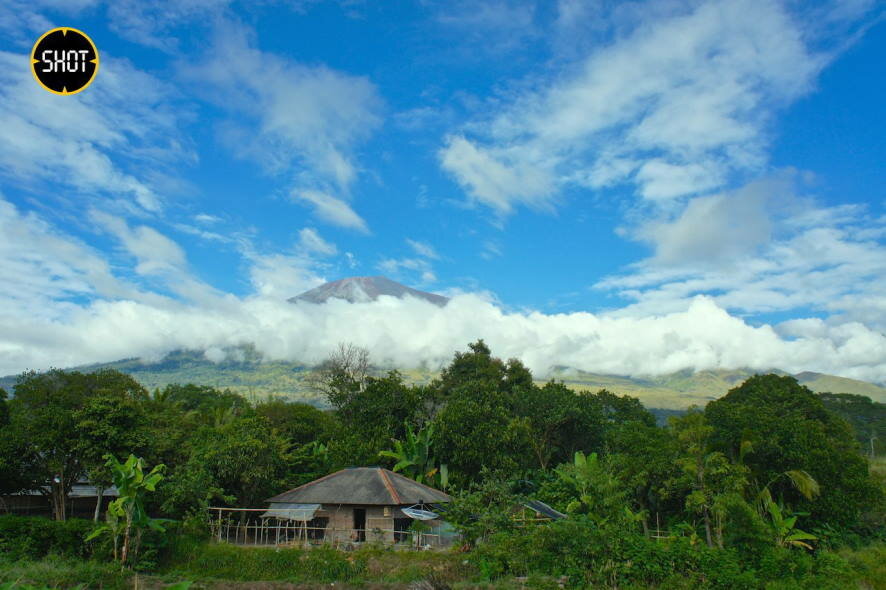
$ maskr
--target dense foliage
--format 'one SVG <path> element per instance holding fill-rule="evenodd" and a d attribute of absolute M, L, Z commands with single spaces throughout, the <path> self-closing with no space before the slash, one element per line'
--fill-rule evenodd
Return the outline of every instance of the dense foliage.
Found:
<path fill-rule="evenodd" d="M 852 427 L 856 438 L 859 442 L 863 451 L 871 457 L 886 454 L 886 404 L 874 401 L 867 397 L 862 395 L 843 393 L 823 393 L 819 395 L 825 407 L 848 421 Z"/>
<path fill-rule="evenodd" d="M 56 523 L 42 532 L 25 520 L 0 519 L 0 556 L 39 558 L 49 553 L 76 558 L 95 556 L 104 541 L 81 543 L 95 525 L 65 521 L 65 499 L 75 482 L 87 479 L 101 487 L 113 482 L 115 464 L 104 457 L 135 455 L 149 465 L 166 465 L 155 491 L 139 500 L 149 515 L 198 522 L 208 506 L 261 507 L 270 496 L 347 466 L 380 464 L 439 487 L 446 483 L 454 499 L 444 516 L 461 530 L 475 576 L 492 580 L 510 576 L 568 577 L 570 585 L 756 588 L 779 579 L 787 586 L 826 587 L 842 584 L 862 568 L 825 551 L 885 541 L 883 478 L 869 473 L 882 417 L 879 407 L 855 396 L 815 395 L 792 378 L 769 375 L 752 377 L 703 409 L 695 409 L 661 427 L 637 399 L 608 392 L 578 393 L 555 381 L 540 386 L 519 360 L 498 360 L 482 339 L 457 354 L 436 380 L 421 386 L 407 384 L 400 373 L 374 371 L 364 350 L 342 345 L 311 381 L 331 409 L 326 410 L 281 399 L 248 400 L 235 393 L 204 386 L 172 385 L 149 394 L 133 379 L 115 371 L 25 373 L 19 379 L 12 400 L 0 393 L 0 494 L 39 489 L 51 499 Z M 280 567 L 280 580 L 327 581 L 321 574 L 294 575 L 274 552 L 249 552 L 250 565 L 229 565 L 246 558 L 234 548 L 216 547 L 197 539 L 192 558 L 177 554 L 191 569 L 212 568 L 233 579 Z M 339 572 L 328 580 L 359 579 L 366 571 L 365 563 L 317 553 L 317 566 Z M 547 524 L 528 523 L 520 518 L 531 500 L 543 500 L 568 518 Z M 146 539 L 146 563 L 158 554 Z"/>

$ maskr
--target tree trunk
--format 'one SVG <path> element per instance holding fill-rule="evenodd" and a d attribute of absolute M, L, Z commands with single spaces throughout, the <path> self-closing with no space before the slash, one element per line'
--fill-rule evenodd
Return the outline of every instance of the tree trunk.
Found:
<path fill-rule="evenodd" d="M 710 517 L 707 507 L 703 508 L 703 515 L 705 528 L 706 540 L 708 546 L 713 548 L 713 543 L 711 530 Z"/>
<path fill-rule="evenodd" d="M 96 486 L 97 498 L 93 519 L 96 523 L 99 519 L 103 497 L 104 487 L 100 485 Z"/>
<path fill-rule="evenodd" d="M 62 521 L 66 520 L 66 498 L 64 480 L 60 478 L 62 480 L 57 483 L 54 479 L 51 484 L 51 500 L 53 516 L 54 520 Z"/>
<path fill-rule="evenodd" d="M 128 556 L 131 539 L 132 516 L 129 510 L 127 510 L 126 519 L 122 549 L 121 556 L 121 564 L 125 564 L 127 560 Z"/>

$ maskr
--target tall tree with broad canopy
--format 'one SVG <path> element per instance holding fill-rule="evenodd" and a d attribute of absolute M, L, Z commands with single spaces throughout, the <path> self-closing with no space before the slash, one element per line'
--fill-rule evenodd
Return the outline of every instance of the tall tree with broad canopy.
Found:
<path fill-rule="evenodd" d="M 147 401 L 147 391 L 133 378 L 118 371 L 106 369 L 90 373 L 54 369 L 44 373 L 26 372 L 19 377 L 16 387 L 16 396 L 11 405 L 11 426 L 25 441 L 27 455 L 33 459 L 29 489 L 46 490 L 50 498 L 54 519 L 66 520 L 66 500 L 74 483 L 94 465 L 100 452 L 106 452 L 129 434 L 116 431 L 131 429 L 132 423 L 128 418 L 119 422 L 94 410 L 100 398 L 106 403 L 125 405 Z"/>
<path fill-rule="evenodd" d="M 512 396 L 515 414 L 524 419 L 528 429 L 528 440 L 538 468 L 546 471 L 550 466 L 569 461 L 577 450 L 587 452 L 602 450 L 604 439 L 604 416 L 601 406 L 591 396 L 578 394 L 561 383 L 550 382 L 541 387 L 532 384 L 514 389 Z"/>
<path fill-rule="evenodd" d="M 743 458 L 759 488 L 768 487 L 774 499 L 811 514 L 812 523 L 848 526 L 856 523 L 863 508 L 881 503 L 882 493 L 870 478 L 867 464 L 847 422 L 825 408 L 820 398 L 793 378 L 770 374 L 754 376 L 706 406 L 705 415 L 712 428 L 711 445 L 736 461 L 743 455 L 742 448 L 750 444 L 754 450 Z M 813 500 L 807 500 L 783 474 L 790 471 L 803 471 L 811 475 L 820 487 L 820 495 Z"/>

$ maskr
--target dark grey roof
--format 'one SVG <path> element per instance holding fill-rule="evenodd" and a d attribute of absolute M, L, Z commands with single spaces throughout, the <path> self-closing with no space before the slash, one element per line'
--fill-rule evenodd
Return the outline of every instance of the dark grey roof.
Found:
<path fill-rule="evenodd" d="M 429 503 L 449 502 L 451 498 L 445 493 L 425 485 L 418 483 L 392 471 L 378 467 L 356 467 L 342 470 L 313 481 L 269 499 L 268 502 L 373 505 L 412 505 L 420 502 Z"/>

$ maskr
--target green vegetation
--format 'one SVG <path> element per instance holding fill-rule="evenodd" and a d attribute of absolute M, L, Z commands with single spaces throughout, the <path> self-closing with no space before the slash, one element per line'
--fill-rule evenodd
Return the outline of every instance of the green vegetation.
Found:
<path fill-rule="evenodd" d="M 365 351 L 344 345 L 308 379 L 330 410 L 272 397 L 261 401 L 204 385 L 171 384 L 150 394 L 129 376 L 115 371 L 26 373 L 19 378 L 14 399 L 0 399 L 0 445 L 11 454 L 0 456 L 3 493 L 42 488 L 52 502 L 54 519 L 0 516 L 0 583 L 123 588 L 140 575 L 149 588 L 190 579 L 196 588 L 234 582 L 272 581 L 303 584 L 399 585 L 423 580 L 433 587 L 487 584 L 498 586 L 649 588 L 807 588 L 882 587 L 886 517 L 886 474 L 882 457 L 870 457 L 870 437 L 880 432 L 880 405 L 854 396 L 817 395 L 788 375 L 754 375 L 737 383 L 723 397 L 659 425 L 637 398 L 605 391 L 578 392 L 555 380 L 540 385 L 519 361 L 498 359 L 480 340 L 458 354 L 438 376 L 418 386 L 397 371 L 372 375 Z M 379 463 L 440 487 L 445 472 L 453 499 L 443 516 L 463 534 L 462 552 L 422 553 L 367 547 L 357 550 L 237 547 L 209 541 L 205 509 L 209 506 L 262 508 L 266 498 L 346 466 Z M 110 505 L 105 523 L 66 518 L 66 497 L 73 483 L 86 476 L 102 486 L 114 483 L 121 496 Z M 530 501 L 543 501 L 567 516 L 560 521 L 537 521 Z"/>
<path fill-rule="evenodd" d="M 830 393 L 823 393 L 819 395 L 826 408 L 840 416 L 850 423 L 856 438 L 861 445 L 863 450 L 872 458 L 886 454 L 886 403 L 878 403 L 862 395 L 843 393 L 838 394 Z"/>
<path fill-rule="evenodd" d="M 190 383 L 233 392 L 250 400 L 264 399 L 271 396 L 323 407 L 328 403 L 326 397 L 314 387 L 312 376 L 315 370 L 301 363 L 265 359 L 249 345 L 230 349 L 228 358 L 218 363 L 208 360 L 201 351 L 174 351 L 160 360 L 131 359 L 77 368 L 82 372 L 91 372 L 102 369 L 116 370 L 132 376 L 148 390 L 163 389 L 168 385 Z M 596 391 L 600 389 L 637 398 L 647 407 L 684 410 L 691 405 L 702 405 L 721 396 L 756 373 L 750 369 L 685 371 L 650 377 L 629 377 L 599 374 L 557 367 L 549 376 L 575 391 Z M 871 383 L 819 373 L 805 372 L 795 375 L 798 382 L 816 392 L 841 392 L 865 396 L 886 404 L 886 388 Z M 399 369 L 406 383 L 419 386 L 428 385 L 440 376 L 440 370 L 414 367 Z M 10 391 L 15 383 L 15 377 L 0 378 L 0 386 Z M 766 371 L 782 375 L 786 372 Z"/>

